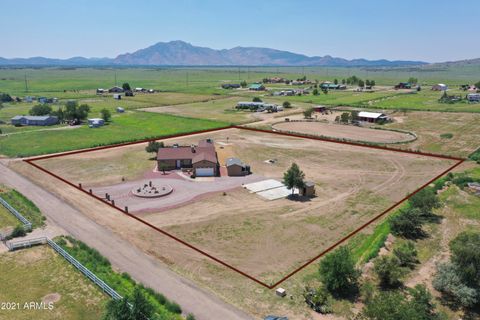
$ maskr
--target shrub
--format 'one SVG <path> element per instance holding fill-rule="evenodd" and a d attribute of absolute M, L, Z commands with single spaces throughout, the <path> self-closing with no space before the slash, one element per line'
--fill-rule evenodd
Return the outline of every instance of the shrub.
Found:
<path fill-rule="evenodd" d="M 331 297 L 327 291 L 323 288 L 315 289 L 307 287 L 303 295 L 306 303 L 310 308 L 319 313 L 326 314 L 332 312 Z"/>
<path fill-rule="evenodd" d="M 444 139 L 449 139 L 453 138 L 453 134 L 451 133 L 443 133 L 445 134 L 441 134 L 440 137 Z"/>
<path fill-rule="evenodd" d="M 254 102 L 262 102 L 261 98 L 257 97 L 255 97 L 251 100 Z"/>
<path fill-rule="evenodd" d="M 399 210 L 399 214 L 394 216 L 390 220 L 390 224 L 393 235 L 401 236 L 406 238 L 415 239 L 425 236 L 425 233 L 422 228 L 423 223 L 421 217 L 421 213 L 420 209 L 416 208 L 408 208 Z"/>
<path fill-rule="evenodd" d="M 452 263 L 456 265 L 464 282 L 469 286 L 480 287 L 480 232 L 470 231 L 465 231 L 460 234 L 450 242 L 450 249 L 452 254 L 451 259 Z"/>
<path fill-rule="evenodd" d="M 284 108 L 291 108 L 292 107 L 290 102 L 288 101 L 284 101 L 282 105 L 283 105 Z"/>
<path fill-rule="evenodd" d="M 403 269 L 400 267 L 400 263 L 399 259 L 395 256 L 382 256 L 375 259 L 374 266 L 374 270 L 379 278 L 380 284 L 384 287 L 397 287 L 401 284 L 401 280 L 400 280 L 404 273 Z"/>
<path fill-rule="evenodd" d="M 9 237 L 10 239 L 18 237 L 22 237 L 26 236 L 26 232 L 23 226 L 21 225 L 17 225 L 13 230 Z"/>
<path fill-rule="evenodd" d="M 393 254 L 398 258 L 401 267 L 407 267 L 413 269 L 415 264 L 418 262 L 417 257 L 417 251 L 415 247 L 415 244 L 411 241 L 407 241 L 402 243 L 393 250 Z"/>
<path fill-rule="evenodd" d="M 413 208 L 417 208 L 421 210 L 421 215 L 428 216 L 432 214 L 432 210 L 440 207 L 440 203 L 437 196 L 432 188 L 424 188 L 412 196 L 409 200 L 409 202 Z"/>
<path fill-rule="evenodd" d="M 461 277 L 461 271 L 455 264 L 448 262 L 437 265 L 437 272 L 432 282 L 434 288 L 442 293 L 446 299 L 463 307 L 470 307 L 477 303 L 480 298 L 475 289 L 469 287 L 464 284 Z"/>
<path fill-rule="evenodd" d="M 327 255 L 320 263 L 319 272 L 326 289 L 333 295 L 345 297 L 354 294 L 358 289 L 358 278 L 360 275 L 360 271 L 356 269 L 354 261 L 348 248 L 344 246 L 337 249 L 333 252 Z"/>

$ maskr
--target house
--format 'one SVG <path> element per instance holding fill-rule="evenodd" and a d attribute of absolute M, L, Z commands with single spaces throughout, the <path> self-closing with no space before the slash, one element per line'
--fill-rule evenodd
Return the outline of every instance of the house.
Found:
<path fill-rule="evenodd" d="M 412 88 L 412 84 L 408 82 L 401 82 L 394 87 L 396 89 L 410 89 Z"/>
<path fill-rule="evenodd" d="M 123 88 L 118 86 L 115 86 L 111 88 L 107 91 L 110 93 L 120 93 L 124 92 Z"/>
<path fill-rule="evenodd" d="M 198 177 L 214 176 L 218 175 L 218 163 L 217 156 L 213 140 L 209 139 L 199 141 L 198 147 L 194 145 L 188 146 L 175 146 L 161 148 L 158 150 L 157 157 L 157 166 L 158 170 L 192 169 L 194 174 Z"/>
<path fill-rule="evenodd" d="M 93 119 L 88 119 L 88 126 L 91 128 L 95 128 L 103 126 L 105 123 L 104 119 L 98 118 L 91 118 Z"/>
<path fill-rule="evenodd" d="M 320 88 L 326 90 L 336 90 L 340 89 L 340 85 L 338 84 L 333 83 L 328 81 L 326 81 L 320 84 Z"/>
<path fill-rule="evenodd" d="M 47 126 L 54 125 L 59 123 L 58 117 L 54 116 L 47 115 L 45 116 L 22 116 L 18 115 L 12 118 L 11 119 L 11 124 L 17 126 Z"/>
<path fill-rule="evenodd" d="M 224 89 L 237 89 L 241 87 L 240 84 L 223 84 L 220 86 Z"/>
<path fill-rule="evenodd" d="M 238 102 L 236 106 L 236 109 L 248 109 L 252 111 L 262 112 L 263 111 L 270 111 L 275 112 L 282 111 L 283 109 L 284 108 L 275 104 L 271 104 L 262 102 Z"/>
<path fill-rule="evenodd" d="M 113 98 L 117 100 L 121 100 L 122 97 L 121 94 L 113 94 Z"/>
<path fill-rule="evenodd" d="M 360 111 L 358 114 L 358 121 L 370 122 L 373 123 L 389 121 L 389 117 L 386 115 L 382 113 Z"/>
<path fill-rule="evenodd" d="M 445 91 L 449 88 L 448 87 L 446 84 L 438 83 L 440 84 L 437 84 L 433 86 L 432 86 L 431 90 L 436 91 Z"/>
<path fill-rule="evenodd" d="M 249 86 L 249 90 L 258 91 L 264 91 L 266 89 L 264 85 L 260 83 L 254 83 Z"/>
<path fill-rule="evenodd" d="M 470 93 L 472 94 L 467 94 L 467 100 L 470 102 L 480 102 L 480 93 Z"/>
<path fill-rule="evenodd" d="M 125 111 L 126 110 L 122 107 L 117 107 L 116 109 L 117 113 L 124 113 Z"/>
<path fill-rule="evenodd" d="M 228 176 L 244 176 L 250 174 L 250 167 L 246 165 L 238 158 L 228 158 L 225 165 L 227 169 L 227 172 Z"/>
<path fill-rule="evenodd" d="M 307 197 L 311 197 L 315 196 L 315 183 L 311 181 L 306 181 L 303 188 L 300 190 L 300 194 L 303 196 Z"/>
<path fill-rule="evenodd" d="M 97 94 L 102 94 L 108 91 L 102 88 L 97 88 L 96 93 Z"/>

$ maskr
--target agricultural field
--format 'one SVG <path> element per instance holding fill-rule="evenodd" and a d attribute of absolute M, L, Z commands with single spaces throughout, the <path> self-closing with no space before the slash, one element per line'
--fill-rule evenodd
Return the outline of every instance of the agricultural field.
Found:
<path fill-rule="evenodd" d="M 19 302 L 21 310 L 1 311 L 8 319 L 17 320 L 31 318 L 48 320 L 53 319 L 97 319 L 101 317 L 106 303 L 110 298 L 105 294 L 52 249 L 45 245 L 22 250 L 0 254 L 0 272 L 2 276 L 2 289 L 0 293 L 0 301 L 5 302 Z M 53 303 L 53 310 L 32 310 L 24 309 L 24 303 L 28 302 L 45 303 Z"/>
<path fill-rule="evenodd" d="M 167 140 L 165 142 L 186 145 L 198 142 L 200 138 L 214 138 L 220 158 L 235 156 L 251 166 L 253 171 L 252 176 L 239 178 L 237 187 L 228 184 L 224 195 L 222 190 L 211 191 L 211 184 L 221 185 L 223 180 L 212 182 L 193 182 L 197 189 L 206 188 L 208 193 L 190 201 L 170 203 L 168 198 L 181 193 L 182 184 L 178 184 L 177 190 L 170 196 L 140 205 L 136 199 L 126 200 L 124 195 L 119 194 L 118 203 L 129 205 L 133 214 L 138 210 L 139 217 L 168 231 L 268 283 L 278 279 L 356 228 L 455 163 L 454 161 L 370 149 L 363 147 L 347 146 L 306 139 L 285 137 L 267 133 L 259 133 L 233 129 Z M 140 185 L 146 178 L 175 183 L 161 173 L 154 174 L 155 163 L 145 151 L 145 144 L 130 146 L 37 161 L 39 165 L 75 183 L 81 183 L 86 188 L 108 187 L 121 189 L 121 185 L 137 181 Z M 307 201 L 293 201 L 287 198 L 271 201 L 266 200 L 240 187 L 248 178 L 250 182 L 271 179 L 281 180 L 284 172 L 295 160 L 304 171 L 307 179 L 315 182 L 317 196 Z M 162 202 L 169 202 L 169 210 L 164 212 Z M 274 163 L 267 163 L 268 159 L 274 159 Z"/>

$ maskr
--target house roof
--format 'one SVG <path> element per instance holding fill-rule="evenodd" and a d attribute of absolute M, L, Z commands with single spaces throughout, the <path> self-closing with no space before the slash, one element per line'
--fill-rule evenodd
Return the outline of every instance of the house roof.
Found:
<path fill-rule="evenodd" d="M 213 163 L 217 163 L 217 158 L 214 145 L 212 141 L 206 140 L 202 140 L 199 142 L 199 146 L 189 146 L 169 147 L 159 148 L 157 155 L 157 160 L 185 160 L 190 159 L 194 163 L 202 161 L 208 161 Z"/>
<path fill-rule="evenodd" d="M 259 83 L 254 83 L 253 85 L 252 83 L 249 87 L 249 88 L 256 89 L 263 87 L 263 84 Z"/>
<path fill-rule="evenodd" d="M 206 152 L 197 153 L 194 157 L 193 156 L 192 163 L 197 163 L 201 161 L 207 161 L 213 163 L 217 163 L 217 158 L 215 153 L 213 150 L 213 153 L 208 151 Z"/>
<path fill-rule="evenodd" d="M 358 117 L 367 118 L 371 118 L 376 119 L 382 117 L 386 117 L 386 115 L 382 113 L 371 112 L 361 111 L 358 113 Z"/>
<path fill-rule="evenodd" d="M 24 118 L 31 121 L 33 120 L 40 121 L 49 119 L 53 117 L 54 118 L 56 118 L 57 117 L 48 115 L 44 116 L 24 116 L 16 115 L 18 116 L 14 116 L 11 120 L 19 120 L 23 118 Z"/>
<path fill-rule="evenodd" d="M 228 158 L 226 161 L 226 167 L 233 166 L 233 165 L 237 165 L 243 167 L 245 166 L 239 158 Z"/>
<path fill-rule="evenodd" d="M 306 187 L 311 187 L 315 186 L 315 183 L 311 181 L 306 181 L 305 184 Z"/>

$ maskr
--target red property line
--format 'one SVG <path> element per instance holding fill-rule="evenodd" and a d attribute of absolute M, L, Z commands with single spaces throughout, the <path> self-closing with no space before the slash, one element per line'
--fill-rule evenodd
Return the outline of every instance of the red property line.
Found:
<path fill-rule="evenodd" d="M 260 129 L 237 126 L 230 126 L 220 128 L 204 130 L 193 132 L 166 136 L 152 139 L 148 139 L 114 145 L 72 151 L 68 152 L 37 157 L 23 160 L 28 164 L 49 175 L 77 189 L 103 203 L 138 221 L 164 235 L 184 245 L 226 267 L 269 289 L 274 288 L 318 259 L 355 235 L 399 205 L 424 188 L 465 161 L 465 159 L 441 155 L 390 148 L 336 140 L 332 139 L 272 131 Z M 61 157 L 69 155 L 89 152 L 148 142 L 163 139 L 167 139 L 224 130 L 231 128 L 287 136 L 357 146 L 396 152 L 412 154 L 458 161 L 458 162 L 398 202 L 388 208 L 325 250 L 285 276 L 275 283 L 270 285 L 248 274 L 195 246 L 173 235 L 128 212 L 121 208 L 114 205 L 100 197 L 91 193 L 77 185 L 33 162 L 40 160 Z"/>

